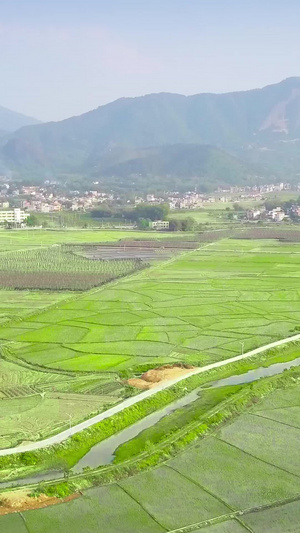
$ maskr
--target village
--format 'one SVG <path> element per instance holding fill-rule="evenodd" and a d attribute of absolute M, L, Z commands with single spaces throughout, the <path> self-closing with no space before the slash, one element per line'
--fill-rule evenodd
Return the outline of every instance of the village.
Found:
<path fill-rule="evenodd" d="M 281 200 L 274 200 L 270 203 L 270 198 L 273 193 L 281 199 L 281 194 L 289 191 L 300 194 L 300 185 L 294 186 L 284 182 L 250 187 L 232 187 L 228 189 L 219 188 L 214 192 L 207 194 L 195 191 L 190 191 L 183 193 L 176 191 L 168 191 L 164 193 L 152 193 L 137 195 L 130 194 L 122 195 L 112 191 L 108 192 L 102 191 L 98 182 L 94 182 L 93 189 L 82 192 L 77 190 L 64 190 L 55 182 L 45 182 L 42 186 L 34 185 L 13 185 L 2 176 L 0 190 L 0 224 L 10 224 L 25 225 L 31 216 L 37 214 L 50 214 L 70 212 L 77 213 L 90 213 L 102 206 L 105 209 L 132 208 L 143 205 L 155 205 L 168 204 L 171 213 L 180 210 L 186 211 L 218 209 L 220 211 L 228 212 L 226 216 L 229 220 L 252 221 L 252 222 L 271 221 L 278 223 L 287 220 L 297 221 L 300 216 L 300 206 L 298 200 L 285 202 Z M 160 223 L 152 225 L 153 229 L 169 229 L 165 224 Z"/>

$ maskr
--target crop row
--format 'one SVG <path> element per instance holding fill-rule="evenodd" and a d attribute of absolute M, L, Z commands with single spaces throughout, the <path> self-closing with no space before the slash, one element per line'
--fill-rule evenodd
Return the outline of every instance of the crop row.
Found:
<path fill-rule="evenodd" d="M 0 255 L 0 287 L 8 289 L 81 290 L 88 290 L 107 282 L 134 272 L 144 267 L 143 263 L 138 259 L 91 260 L 74 253 L 71 247 L 57 247 L 45 249 L 20 251 Z"/>
<path fill-rule="evenodd" d="M 9 289 L 30 289 L 39 290 L 43 289 L 48 290 L 86 290 L 91 289 L 111 280 L 115 279 L 115 275 L 90 273 L 72 273 L 46 272 L 0 272 L 0 286 Z"/>
<path fill-rule="evenodd" d="M 70 247 L 64 247 L 56 246 L 50 248 L 12 252 L 0 255 L 0 271 L 12 272 L 38 272 L 42 271 L 66 273 L 72 273 L 85 272 L 118 275 L 126 273 L 126 272 L 141 267 L 140 262 L 137 258 L 129 259 L 118 259 L 106 261 L 104 260 L 91 260 L 74 253 Z"/>

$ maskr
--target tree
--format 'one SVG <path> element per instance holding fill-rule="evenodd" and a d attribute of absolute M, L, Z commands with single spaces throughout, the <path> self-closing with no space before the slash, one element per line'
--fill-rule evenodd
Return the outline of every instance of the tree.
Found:
<path fill-rule="evenodd" d="M 152 221 L 159 220 L 165 220 L 169 212 L 169 204 L 164 203 L 164 204 L 155 205 L 147 204 L 139 204 L 133 211 L 133 215 L 137 221 L 138 218 L 147 218 Z"/>
<path fill-rule="evenodd" d="M 191 231 L 195 230 L 196 222 L 192 217 L 188 217 L 184 219 L 177 219 L 173 218 L 169 220 L 169 230 L 172 231 Z"/>
<path fill-rule="evenodd" d="M 38 224 L 38 219 L 36 215 L 32 214 L 30 214 L 30 215 L 26 220 L 26 222 L 27 226 L 32 227 L 37 226 Z"/>
<path fill-rule="evenodd" d="M 239 203 L 235 202 L 234 204 L 233 202 L 233 207 L 234 211 L 242 211 L 243 209 L 243 208 Z"/>
<path fill-rule="evenodd" d="M 195 221 L 192 217 L 188 217 L 182 220 L 182 231 L 193 231 L 195 227 L 196 222 Z"/>
<path fill-rule="evenodd" d="M 144 230 L 149 229 L 149 220 L 144 218 L 140 218 L 137 220 L 137 224 L 138 228 Z"/>
<path fill-rule="evenodd" d="M 172 231 L 181 231 L 182 227 L 182 224 L 180 219 L 170 219 L 169 222 L 169 230 Z"/>
<path fill-rule="evenodd" d="M 91 211 L 91 216 L 94 218 L 107 218 L 111 217 L 115 214 L 111 207 L 108 205 L 104 203 L 102 205 Z"/>

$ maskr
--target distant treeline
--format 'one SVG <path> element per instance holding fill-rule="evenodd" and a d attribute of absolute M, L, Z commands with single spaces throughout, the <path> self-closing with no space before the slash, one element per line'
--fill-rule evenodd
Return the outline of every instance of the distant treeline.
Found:
<path fill-rule="evenodd" d="M 192 231 L 197 229 L 201 229 L 194 219 L 191 217 L 183 218 L 169 218 L 170 209 L 168 203 L 158 205 L 144 204 L 140 204 L 133 208 L 114 207 L 107 204 L 103 204 L 90 212 L 93 218 L 122 218 L 128 221 L 136 222 L 140 229 L 145 229 L 149 228 L 149 222 L 169 219 L 169 231 Z"/>
<path fill-rule="evenodd" d="M 147 219 L 151 221 L 162 220 L 166 219 L 170 211 L 169 204 L 165 203 L 158 205 L 144 204 L 140 204 L 133 208 L 129 207 L 117 207 L 102 203 L 104 204 L 91 211 L 91 216 L 94 218 L 123 218 L 127 220 L 133 221 L 137 221 L 140 219 Z"/>

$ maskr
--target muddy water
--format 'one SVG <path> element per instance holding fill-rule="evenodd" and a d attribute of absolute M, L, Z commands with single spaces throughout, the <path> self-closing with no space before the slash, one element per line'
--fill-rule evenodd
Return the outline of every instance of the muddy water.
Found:
<path fill-rule="evenodd" d="M 72 468 L 73 472 L 78 473 L 82 471 L 85 467 L 95 468 L 99 466 L 109 465 L 113 462 L 116 450 L 120 445 L 125 443 L 135 437 L 144 430 L 154 425 L 164 417 L 176 410 L 192 403 L 198 399 L 200 391 L 205 387 L 200 387 L 164 408 L 149 415 L 140 421 L 125 429 L 96 445 Z M 209 386 L 214 388 L 219 387 L 253 382 L 261 378 L 276 375 L 281 373 L 285 370 L 296 366 L 300 366 L 300 357 L 292 361 L 274 364 L 268 367 L 261 367 L 239 375 L 234 375 L 211 383 Z M 63 476 L 63 472 L 55 471 L 44 473 L 22 479 L 15 480 L 10 482 L 0 483 L 0 489 L 15 486 L 38 483 L 42 481 L 59 479 Z"/>

